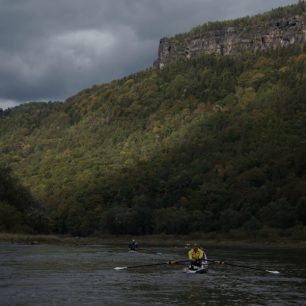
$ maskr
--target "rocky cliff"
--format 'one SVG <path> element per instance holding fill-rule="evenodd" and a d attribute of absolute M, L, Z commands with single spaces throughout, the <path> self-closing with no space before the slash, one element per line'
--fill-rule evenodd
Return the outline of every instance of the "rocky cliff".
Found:
<path fill-rule="evenodd" d="M 288 17 L 284 17 L 270 20 L 264 23 L 260 22 L 254 24 L 254 20 L 245 26 L 225 26 L 221 29 L 209 31 L 204 29 L 203 31 L 194 35 L 193 31 L 187 34 L 181 35 L 171 38 L 162 38 L 159 45 L 158 58 L 154 63 L 154 66 L 161 69 L 172 61 L 183 58 L 189 59 L 204 54 L 233 55 L 246 50 L 253 51 L 263 51 L 276 48 L 285 47 L 298 43 L 302 43 L 306 41 L 306 13 Z"/>

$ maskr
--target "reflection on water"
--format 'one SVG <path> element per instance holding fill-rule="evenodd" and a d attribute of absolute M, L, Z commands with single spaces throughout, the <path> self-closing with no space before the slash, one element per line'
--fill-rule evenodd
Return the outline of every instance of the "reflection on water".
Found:
<path fill-rule="evenodd" d="M 208 274 L 183 274 L 184 265 L 164 265 L 116 271 L 113 267 L 156 263 L 185 258 L 187 252 L 182 248 L 162 248 L 158 250 L 149 248 L 137 253 L 129 253 L 121 247 L 96 245 L 92 246 L 32 245 L 20 245 L 0 244 L 0 306 L 61 305 L 172 305 L 306 305 L 306 255 L 304 250 L 287 251 L 283 250 L 270 250 L 206 248 L 207 255 L 212 259 L 219 258 L 235 264 L 280 271 L 280 276 L 249 269 L 227 266 L 211 265 Z"/>

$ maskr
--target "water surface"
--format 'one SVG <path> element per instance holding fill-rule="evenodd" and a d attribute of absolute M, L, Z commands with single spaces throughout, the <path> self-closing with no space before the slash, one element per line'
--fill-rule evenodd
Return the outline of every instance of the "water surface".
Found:
<path fill-rule="evenodd" d="M 0 244 L 0 306 L 18 306 L 69 305 L 73 306 L 86 305 L 228 305 L 306 305 L 306 255 L 305 250 L 294 250 L 219 248 L 207 248 L 206 252 L 210 259 L 220 258 L 230 263 L 264 269 L 281 271 L 281 274 L 277 275 L 250 269 L 229 266 L 211 265 L 207 274 L 187 274 L 183 272 L 184 265 L 162 265 L 117 271 L 113 267 L 158 263 L 165 263 L 169 260 L 185 259 L 187 250 L 182 247 L 145 248 L 136 253 L 128 253 L 124 246 L 104 245 L 81 246 L 59 245 L 28 245 Z"/>

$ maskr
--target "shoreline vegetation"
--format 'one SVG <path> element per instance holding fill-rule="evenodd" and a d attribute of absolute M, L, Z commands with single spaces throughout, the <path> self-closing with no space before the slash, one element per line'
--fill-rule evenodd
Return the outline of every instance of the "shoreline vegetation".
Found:
<path fill-rule="evenodd" d="M 120 246 L 125 245 L 132 239 L 136 239 L 139 244 L 144 247 L 154 246 L 165 247 L 186 247 L 196 242 L 205 247 L 222 247 L 245 248 L 261 248 L 306 249 L 306 239 L 296 239 L 280 237 L 273 237 L 261 238 L 251 237 L 245 238 L 235 236 L 228 233 L 224 234 L 206 234 L 198 233 L 185 236 L 169 235 L 145 235 L 141 236 L 119 235 L 108 235 L 84 237 L 62 235 L 38 235 L 26 234 L 0 233 L 0 244 L 4 243 L 33 245 L 46 244 L 97 245 L 116 245 Z"/>

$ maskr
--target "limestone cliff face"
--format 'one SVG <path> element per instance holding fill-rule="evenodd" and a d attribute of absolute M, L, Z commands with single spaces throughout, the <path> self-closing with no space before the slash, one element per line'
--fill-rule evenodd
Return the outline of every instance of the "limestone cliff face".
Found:
<path fill-rule="evenodd" d="M 181 58 L 185 58 L 189 59 L 204 54 L 233 55 L 246 50 L 253 51 L 263 51 L 276 48 L 285 47 L 298 43 L 302 43 L 306 41 L 306 14 L 294 16 L 285 18 L 272 20 L 264 25 L 256 25 L 244 27 L 226 27 L 220 30 L 204 32 L 196 36 L 186 35 L 184 39 L 166 38 L 162 38 L 159 45 L 158 58 L 153 65 L 161 69 L 172 61 Z"/>

